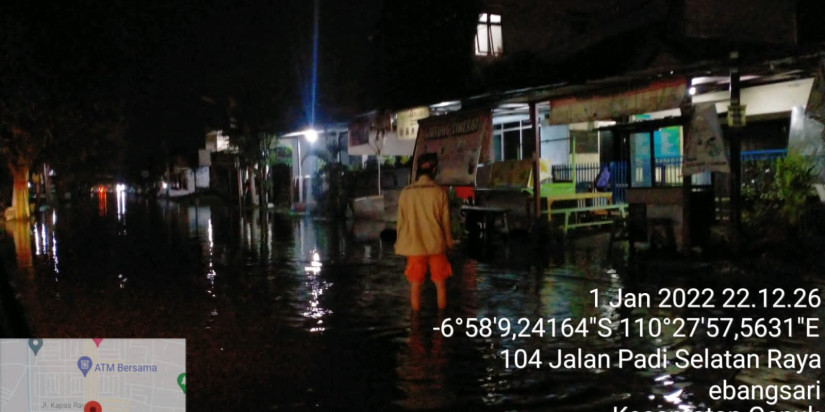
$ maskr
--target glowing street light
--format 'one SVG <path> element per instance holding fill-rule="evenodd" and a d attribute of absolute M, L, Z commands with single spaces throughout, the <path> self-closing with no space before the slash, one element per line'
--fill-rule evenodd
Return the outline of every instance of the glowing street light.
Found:
<path fill-rule="evenodd" d="M 304 189 L 303 185 L 304 177 L 302 167 L 302 163 L 301 142 L 299 139 L 296 143 L 297 148 L 298 176 L 299 203 L 304 203 Z M 303 137 L 312 146 L 318 139 L 318 131 L 311 128 L 306 129 L 306 130 L 288 133 L 282 136 L 283 138 L 296 137 Z"/>
<path fill-rule="evenodd" d="M 315 129 L 309 129 L 303 132 L 305 138 L 310 144 L 314 144 L 317 141 L 318 137 L 318 133 Z"/>

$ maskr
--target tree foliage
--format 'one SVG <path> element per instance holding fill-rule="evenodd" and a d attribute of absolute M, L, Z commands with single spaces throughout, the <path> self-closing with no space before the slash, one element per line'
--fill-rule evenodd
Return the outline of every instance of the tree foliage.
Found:
<path fill-rule="evenodd" d="M 122 84 L 115 61 L 111 60 L 116 53 L 118 28 L 111 22 L 96 20 L 96 15 L 86 15 L 83 5 L 41 4 L 36 2 L 7 5 L 2 12 L 2 54 L 0 72 L 0 133 L 3 145 L 3 155 L 13 174 L 18 170 L 15 180 L 28 180 L 28 171 L 41 162 L 51 164 L 64 182 L 77 176 L 113 173 L 119 163 L 117 144 L 125 127 L 119 92 Z M 75 42 L 63 42 L 71 37 Z"/>
<path fill-rule="evenodd" d="M 807 206 L 812 193 L 812 186 L 815 181 L 816 175 L 815 165 L 811 159 L 801 155 L 790 153 L 786 158 L 774 160 L 762 160 L 754 162 L 744 171 L 742 192 L 744 207 L 744 221 L 754 228 L 772 224 L 787 225 L 792 228 L 798 226 L 807 210 Z"/>

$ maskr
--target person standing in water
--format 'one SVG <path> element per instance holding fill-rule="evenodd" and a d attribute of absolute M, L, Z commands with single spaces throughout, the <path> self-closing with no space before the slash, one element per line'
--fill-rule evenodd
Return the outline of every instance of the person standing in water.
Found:
<path fill-rule="evenodd" d="M 452 268 L 446 256 L 446 250 L 452 247 L 454 243 L 451 232 L 449 202 L 446 191 L 434 181 L 438 168 L 438 158 L 436 153 L 428 153 L 418 156 L 416 181 L 403 188 L 398 200 L 397 237 L 395 248 L 396 254 L 406 256 L 407 260 L 405 274 L 410 284 L 410 300 L 412 311 L 420 311 L 420 302 L 421 288 L 429 268 L 431 282 L 435 284 L 437 295 L 437 303 L 440 310 L 445 308 L 447 303 L 446 288 L 446 279 L 452 275 Z"/>

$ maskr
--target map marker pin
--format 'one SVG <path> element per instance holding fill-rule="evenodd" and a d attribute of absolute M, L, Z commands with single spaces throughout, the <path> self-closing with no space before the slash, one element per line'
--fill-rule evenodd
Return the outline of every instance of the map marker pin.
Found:
<path fill-rule="evenodd" d="M 85 378 L 92 365 L 92 360 L 87 356 L 83 356 L 78 359 L 78 367 L 81 371 Z"/>
<path fill-rule="evenodd" d="M 98 348 L 99 348 L 99 346 L 103 339 L 99 338 L 94 338 L 92 339 Z"/>
<path fill-rule="evenodd" d="M 181 388 L 184 394 L 186 394 L 186 373 L 182 373 L 178 376 L 177 380 L 178 384 Z"/>
<path fill-rule="evenodd" d="M 84 412 L 102 412 L 102 409 L 101 404 L 95 401 L 90 401 L 85 404 L 84 408 Z"/>
<path fill-rule="evenodd" d="M 36 357 L 43 345 L 43 341 L 40 339 L 29 339 L 29 346 L 33 352 Z"/>

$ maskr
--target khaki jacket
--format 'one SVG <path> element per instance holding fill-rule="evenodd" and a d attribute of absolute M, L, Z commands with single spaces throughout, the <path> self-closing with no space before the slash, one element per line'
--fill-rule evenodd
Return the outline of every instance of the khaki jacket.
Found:
<path fill-rule="evenodd" d="M 418 181 L 407 186 L 401 192 L 398 203 L 397 232 L 397 239 L 395 245 L 396 254 L 407 256 L 418 256 L 444 253 L 453 243 L 451 232 L 448 196 L 442 188 L 426 175 L 422 175 Z"/>

